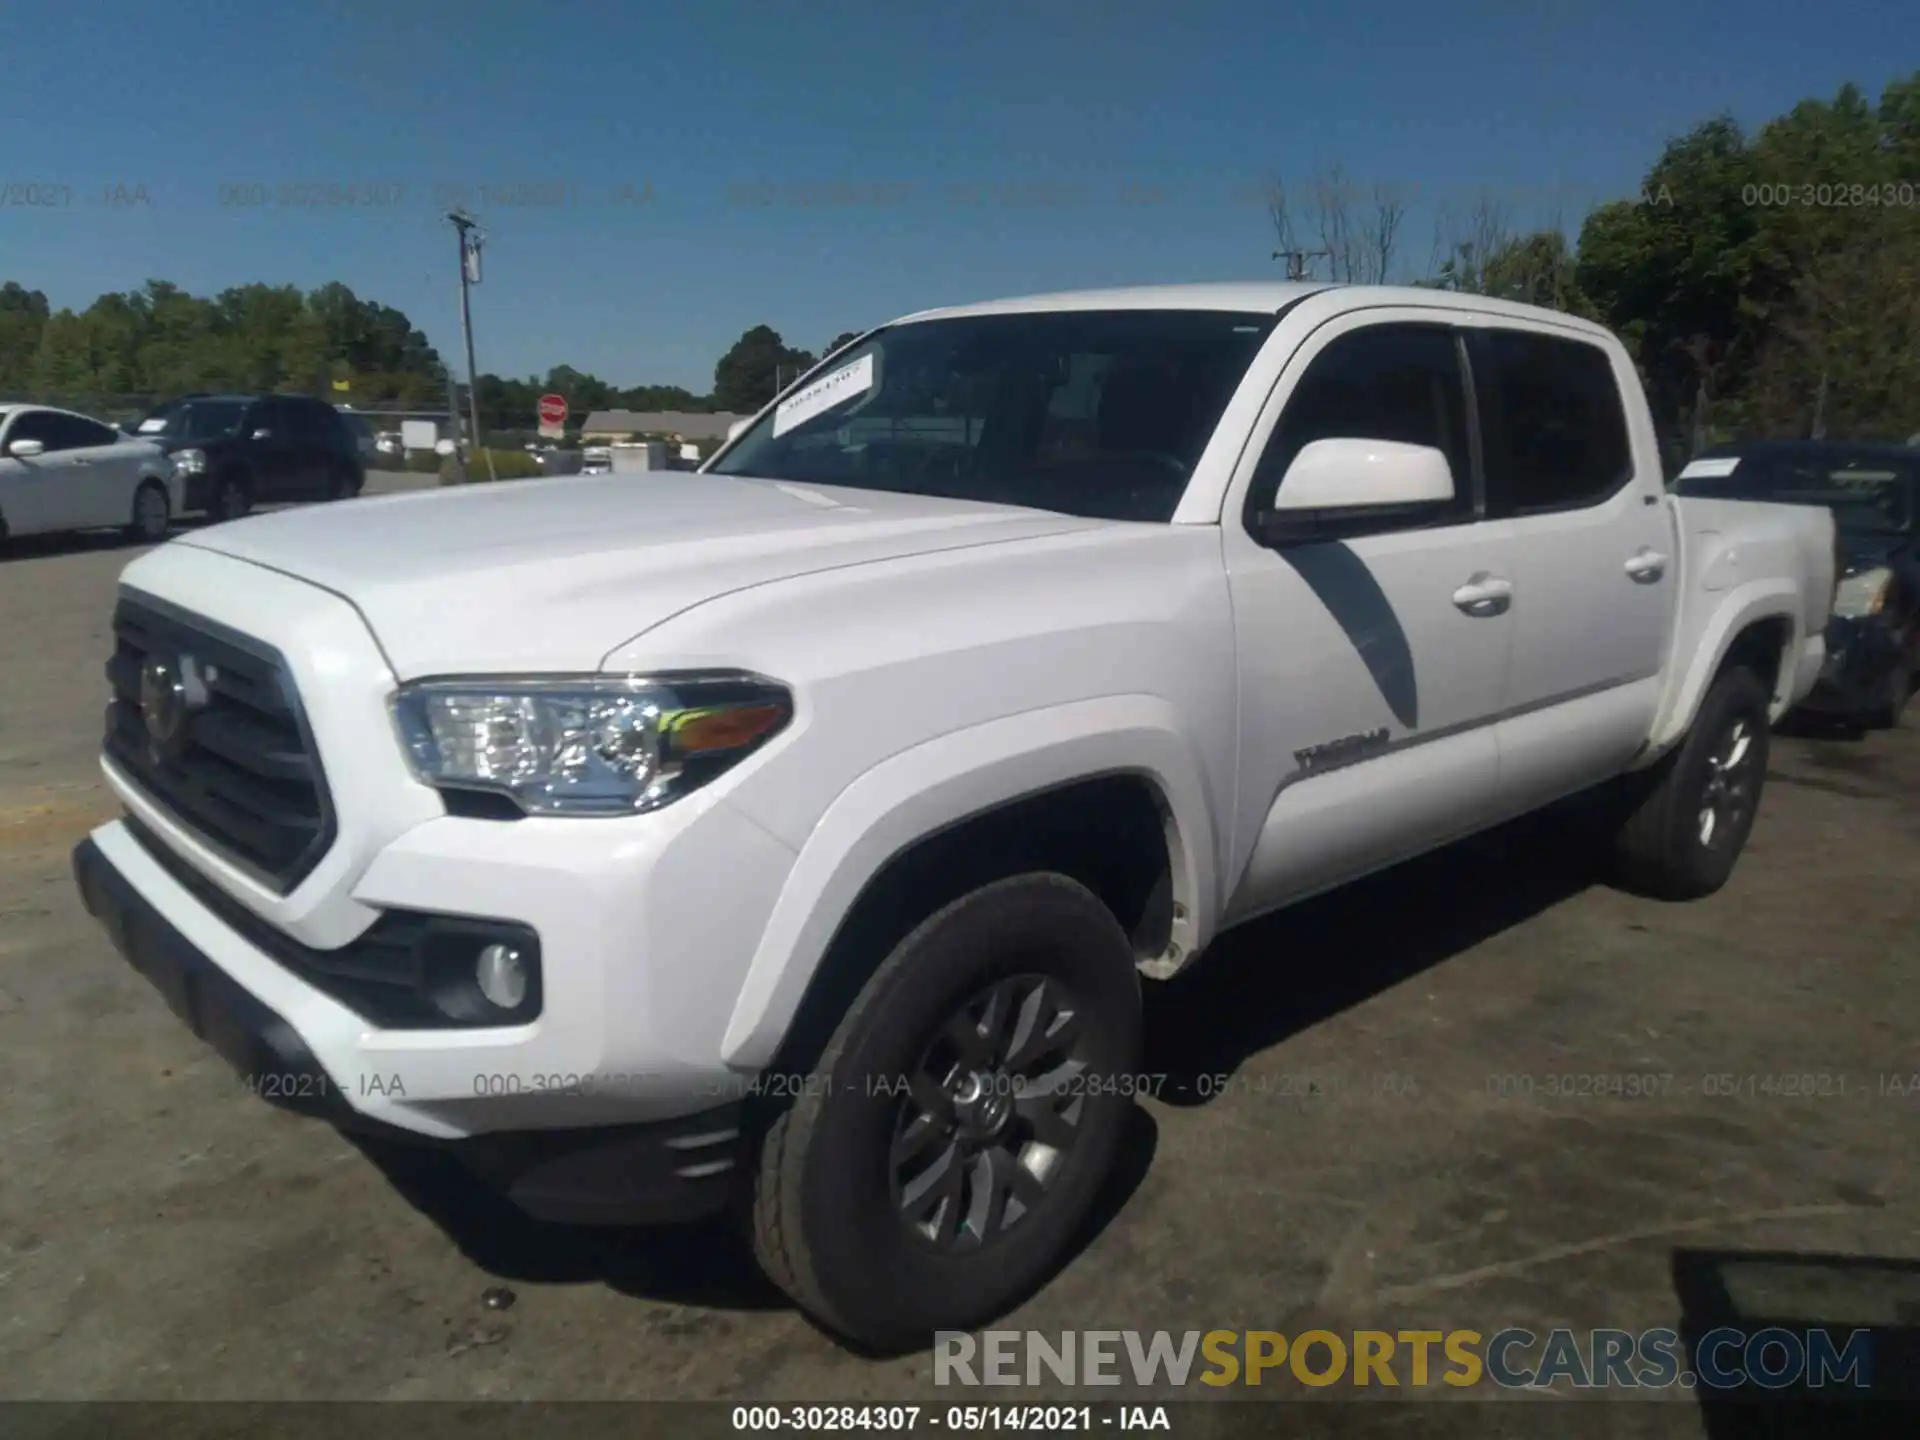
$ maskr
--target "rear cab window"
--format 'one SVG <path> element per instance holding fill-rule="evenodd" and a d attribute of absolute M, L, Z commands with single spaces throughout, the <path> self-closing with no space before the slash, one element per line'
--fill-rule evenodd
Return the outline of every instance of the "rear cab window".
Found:
<path fill-rule="evenodd" d="M 1481 402 L 1489 487 L 1494 513 L 1520 516 L 1586 508 L 1604 503 L 1631 481 L 1634 472 L 1624 404 L 1609 353 L 1597 344 L 1573 338 L 1513 329 L 1482 329 L 1470 341 L 1475 385 Z"/>

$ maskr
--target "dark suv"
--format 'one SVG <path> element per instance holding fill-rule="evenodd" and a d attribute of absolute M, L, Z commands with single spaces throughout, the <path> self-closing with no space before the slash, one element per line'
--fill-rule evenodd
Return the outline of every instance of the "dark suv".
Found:
<path fill-rule="evenodd" d="M 190 395 L 159 406 L 137 426 L 138 434 L 164 446 L 185 482 L 183 509 L 203 511 L 218 520 L 237 519 L 258 503 L 299 500 L 346 499 L 360 493 L 366 473 L 354 434 L 336 408 L 322 401 L 294 395 Z"/>
<path fill-rule="evenodd" d="M 1920 677 L 1920 448 L 1830 441 L 1753 441 L 1711 449 L 1691 462 L 1672 483 L 1677 494 L 1820 505 L 1834 514 L 1837 536 L 1837 584 L 1832 620 L 1826 633 L 1827 661 L 1818 685 L 1803 707 L 1880 728 L 1897 726 Z"/>

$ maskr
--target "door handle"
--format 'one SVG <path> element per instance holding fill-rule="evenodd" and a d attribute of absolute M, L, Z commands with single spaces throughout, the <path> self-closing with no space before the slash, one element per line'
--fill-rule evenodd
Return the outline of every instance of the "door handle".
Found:
<path fill-rule="evenodd" d="M 1646 584 L 1658 581 L 1664 574 L 1669 557 L 1644 546 L 1625 562 L 1624 568 L 1629 577 L 1637 583 Z"/>
<path fill-rule="evenodd" d="M 1505 612 L 1511 605 L 1513 590 L 1511 582 L 1484 572 L 1477 572 L 1463 585 L 1453 592 L 1452 599 L 1454 605 L 1465 613 L 1476 618 L 1496 616 Z"/>

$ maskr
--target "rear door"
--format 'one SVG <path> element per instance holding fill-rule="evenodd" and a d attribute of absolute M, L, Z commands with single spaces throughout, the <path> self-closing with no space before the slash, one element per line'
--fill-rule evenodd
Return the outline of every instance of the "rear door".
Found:
<path fill-rule="evenodd" d="M 1395 309 L 1348 313 L 1314 330 L 1288 362 L 1255 430 L 1223 516 L 1223 537 L 1234 609 L 1241 681 L 1241 776 L 1235 854 L 1247 857 L 1227 918 L 1241 919 L 1470 832 L 1497 806 L 1495 725 L 1503 704 L 1512 621 L 1506 602 L 1474 598 L 1509 584 L 1514 560 L 1507 526 L 1486 519 L 1470 411 L 1464 345 L 1443 312 Z M 1415 513 L 1376 516 L 1291 543 L 1263 544 L 1248 519 L 1269 506 L 1293 457 L 1310 441 L 1331 438 L 1385 439 L 1432 446 L 1448 456 L 1456 497 Z"/>
<path fill-rule="evenodd" d="M 291 498 L 306 500 L 316 498 L 321 488 L 323 438 L 311 404 L 299 399 L 283 397 L 276 401 L 289 442 L 288 481 Z"/>
<path fill-rule="evenodd" d="M 333 406 L 321 401 L 300 402 L 304 421 L 312 435 L 312 480 L 315 498 L 326 499 L 338 497 L 364 464 L 355 423 L 364 431 L 365 422 L 357 417 L 352 420 Z"/>
<path fill-rule="evenodd" d="M 1508 714 L 1499 731 L 1501 790 L 1509 812 L 1526 811 L 1620 772 L 1640 750 L 1654 722 L 1676 602 L 1675 536 L 1651 432 L 1635 436 L 1624 399 L 1638 383 L 1625 358 L 1581 333 L 1543 323 L 1487 318 L 1477 327 L 1469 344 L 1484 436 L 1491 514 L 1511 522 L 1515 586 L 1513 647 L 1507 687 Z"/>

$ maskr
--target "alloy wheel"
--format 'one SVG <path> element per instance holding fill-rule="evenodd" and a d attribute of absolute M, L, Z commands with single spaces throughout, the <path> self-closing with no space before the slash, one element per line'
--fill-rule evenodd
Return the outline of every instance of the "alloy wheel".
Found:
<path fill-rule="evenodd" d="M 156 488 L 150 486 L 138 492 L 135 504 L 135 524 L 143 538 L 158 539 L 164 536 L 168 528 L 169 510 L 166 496 Z"/>
<path fill-rule="evenodd" d="M 1708 771 L 1697 819 L 1697 835 L 1702 846 L 1710 849 L 1732 842 L 1750 811 L 1753 793 L 1752 759 L 1754 754 L 1753 735 L 1748 718 L 1735 718 L 1707 758 Z"/>
<path fill-rule="evenodd" d="M 900 1218 L 919 1239 L 939 1251 L 974 1251 L 1019 1223 L 1042 1202 L 1075 1146 L 1087 1104 L 1088 1038 L 1073 997 L 1057 978 L 1027 973 L 998 981 L 969 999 L 942 1026 L 908 1077 L 889 1157 L 893 1199 Z"/>

